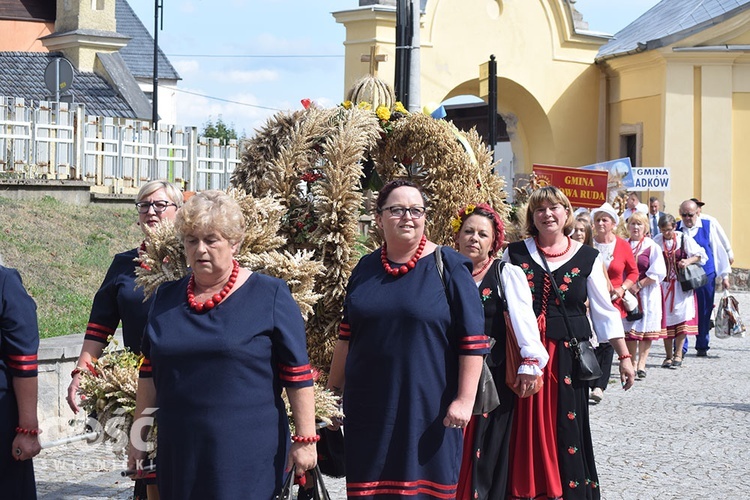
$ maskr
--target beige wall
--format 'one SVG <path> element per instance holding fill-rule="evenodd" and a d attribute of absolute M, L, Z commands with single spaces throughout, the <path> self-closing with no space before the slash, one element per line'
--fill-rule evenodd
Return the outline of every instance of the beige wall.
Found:
<path fill-rule="evenodd" d="M 748 165 L 750 161 L 750 81 L 750 57 L 740 52 L 673 52 L 671 46 L 660 50 L 610 60 L 604 65 L 609 76 L 609 157 L 619 150 L 619 130 L 626 124 L 643 123 L 642 166 L 668 166 L 672 175 L 670 192 L 652 193 L 663 198 L 668 212 L 677 216 L 679 204 L 687 198 L 697 197 L 706 203 L 705 211 L 718 219 L 732 240 L 736 267 L 750 268 L 750 247 L 733 217 L 734 212 L 740 213 L 750 203 L 743 189 L 750 180 Z"/>
<path fill-rule="evenodd" d="M 732 120 L 733 124 L 732 139 L 732 178 L 729 187 L 725 186 L 723 192 L 731 194 L 732 204 L 730 218 L 734 213 L 740 216 L 732 220 L 730 236 L 735 257 L 735 266 L 743 268 L 750 268 L 750 235 L 745 224 L 741 222 L 743 218 L 740 214 L 747 214 L 750 209 L 750 196 L 748 196 L 748 186 L 750 186 L 750 132 L 750 92 L 743 92 L 733 94 L 733 101 Z"/>
<path fill-rule="evenodd" d="M 42 52 L 49 52 L 38 39 L 52 33 L 54 29 L 54 22 L 27 21 L 5 20 L 0 20 L 0 51 Z"/>

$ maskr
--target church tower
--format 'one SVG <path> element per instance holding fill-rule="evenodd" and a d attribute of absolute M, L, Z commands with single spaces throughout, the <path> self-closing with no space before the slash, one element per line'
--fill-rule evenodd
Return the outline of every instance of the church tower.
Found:
<path fill-rule="evenodd" d="M 115 0 L 56 0 L 57 8 L 57 16 L 55 24 L 55 33 L 41 39 L 45 46 L 51 51 L 61 51 L 81 72 L 93 72 L 97 53 L 113 53 L 126 45 L 130 38 L 116 33 Z"/>

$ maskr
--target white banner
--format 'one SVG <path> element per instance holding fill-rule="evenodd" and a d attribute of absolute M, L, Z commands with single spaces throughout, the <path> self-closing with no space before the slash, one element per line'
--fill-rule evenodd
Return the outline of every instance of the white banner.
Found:
<path fill-rule="evenodd" d="M 669 191 L 671 183 L 670 180 L 670 169 L 661 167 L 635 167 L 631 169 L 633 180 L 633 186 L 628 190 L 635 191 Z"/>

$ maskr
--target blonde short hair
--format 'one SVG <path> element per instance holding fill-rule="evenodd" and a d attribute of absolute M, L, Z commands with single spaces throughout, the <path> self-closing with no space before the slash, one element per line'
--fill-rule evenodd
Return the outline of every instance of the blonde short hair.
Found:
<path fill-rule="evenodd" d="M 628 218 L 627 222 L 628 226 L 631 222 L 637 221 L 644 225 L 647 229 L 650 228 L 650 225 L 647 217 L 645 213 L 639 212 L 635 212 Z"/>
<path fill-rule="evenodd" d="M 175 227 L 179 238 L 183 240 L 187 235 L 215 230 L 232 244 L 240 243 L 245 233 L 246 226 L 245 219 L 240 206 L 236 200 L 224 192 L 216 190 L 208 190 L 193 195 L 176 214 L 175 221 Z"/>
<path fill-rule="evenodd" d="M 140 201 L 152 194 L 160 189 L 164 189 L 171 202 L 176 204 L 178 208 L 182 206 L 184 200 L 182 191 L 173 183 L 163 180 L 152 180 L 141 186 L 136 197 L 136 202 Z"/>
<path fill-rule="evenodd" d="M 558 188 L 554 186 L 548 186 L 536 190 L 530 196 L 527 203 L 525 226 L 526 235 L 534 237 L 540 233 L 534 224 L 534 212 L 541 207 L 544 202 L 552 205 L 556 204 L 560 204 L 566 209 L 567 217 L 562 233 L 566 235 L 570 234 L 575 224 L 572 205 L 566 195 Z"/>

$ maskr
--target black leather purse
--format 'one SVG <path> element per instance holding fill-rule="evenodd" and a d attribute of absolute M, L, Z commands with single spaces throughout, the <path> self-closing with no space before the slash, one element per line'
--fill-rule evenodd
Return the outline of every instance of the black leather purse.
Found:
<path fill-rule="evenodd" d="M 576 378 L 583 381 L 589 381 L 599 379 L 602 375 L 602 371 L 596 356 L 594 349 L 589 340 L 580 340 L 574 337 L 567 313 L 555 279 L 550 270 L 545 257 L 540 251 L 539 253 L 545 270 L 549 276 L 551 285 L 560 304 L 567 332 L 567 340 L 577 365 Z"/>

